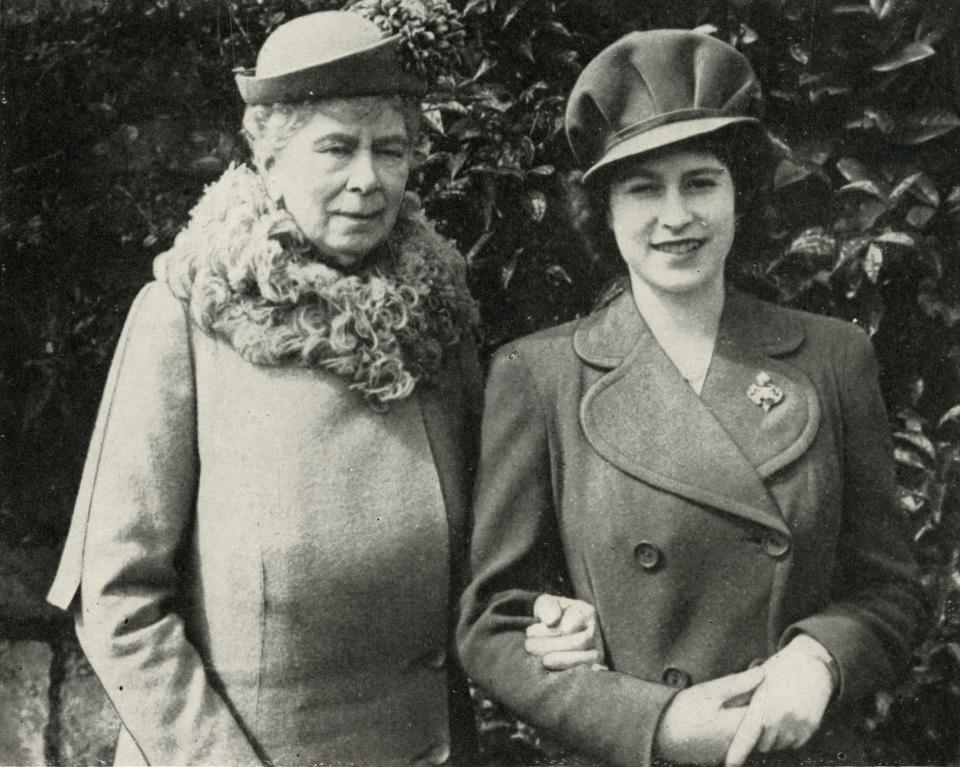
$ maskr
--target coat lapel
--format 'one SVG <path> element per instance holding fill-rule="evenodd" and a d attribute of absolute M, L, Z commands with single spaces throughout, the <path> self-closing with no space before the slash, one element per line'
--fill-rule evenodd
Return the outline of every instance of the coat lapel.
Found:
<path fill-rule="evenodd" d="M 762 479 L 801 455 L 815 435 L 819 414 L 815 391 L 806 377 L 771 355 L 793 350 L 804 340 L 800 323 L 782 321 L 785 316 L 770 308 L 775 318 L 763 316 L 764 324 L 755 329 L 752 319 L 767 305 L 733 292 L 728 296 L 714 357 L 701 398 L 686 384 L 646 326 L 627 292 L 581 323 L 573 339 L 576 352 L 587 364 L 610 370 L 589 387 L 581 405 L 581 425 L 588 440 L 606 460 L 643 481 L 692 500 L 786 532 L 786 523 Z M 747 398 L 746 389 L 762 369 L 785 390 L 785 400 L 765 414 Z"/>
<path fill-rule="evenodd" d="M 732 292 L 728 298 L 710 369 L 700 399 L 739 448 L 761 478 L 765 479 L 803 454 L 816 436 L 820 420 L 819 398 L 813 384 L 803 372 L 780 358 L 803 343 L 803 332 L 800 324 L 783 311 L 739 293 Z M 783 392 L 783 399 L 766 412 L 747 396 L 747 390 L 762 372 Z"/>

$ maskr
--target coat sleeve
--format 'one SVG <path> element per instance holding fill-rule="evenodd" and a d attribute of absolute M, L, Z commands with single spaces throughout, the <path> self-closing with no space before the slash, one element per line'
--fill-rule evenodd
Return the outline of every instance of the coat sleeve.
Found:
<path fill-rule="evenodd" d="M 888 422 L 879 387 L 877 365 L 873 349 L 865 333 L 849 328 L 839 371 L 839 395 L 843 421 L 843 518 L 839 536 L 833 602 L 824 610 L 787 628 L 781 646 L 799 632 L 806 632 L 825 646 L 837 661 L 840 674 L 839 703 L 852 702 L 893 683 L 906 671 L 912 649 L 926 626 L 927 611 L 905 521 L 896 504 L 893 452 Z"/>
<path fill-rule="evenodd" d="M 253 764 L 262 763 L 224 698 L 213 687 L 198 652 L 188 639 L 177 606 L 183 589 L 175 563 L 192 527 L 197 482 L 196 413 L 190 345 L 183 307 L 161 283 L 145 286 L 132 307 L 115 354 L 85 469 L 70 535 L 50 599 L 62 607 L 73 606 L 79 641 L 126 728 L 150 764 Z"/>
<path fill-rule="evenodd" d="M 677 690 L 612 671 L 595 671 L 583 666 L 559 672 L 545 672 L 539 658 L 528 655 L 524 648 L 525 628 L 532 623 L 532 603 L 565 568 L 563 550 L 556 522 L 548 429 L 537 390 L 523 358 L 523 351 L 516 348 L 501 352 L 494 361 L 487 387 L 481 441 L 481 455 L 475 499 L 475 524 L 471 555 L 474 578 L 463 597 L 457 644 L 463 666 L 477 684 L 529 722 L 581 752 L 610 764 L 634 767 L 651 764 L 655 732 L 661 715 Z"/>

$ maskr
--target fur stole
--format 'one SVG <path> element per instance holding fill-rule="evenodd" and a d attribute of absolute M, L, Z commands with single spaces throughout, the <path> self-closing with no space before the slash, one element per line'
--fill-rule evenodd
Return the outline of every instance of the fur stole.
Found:
<path fill-rule="evenodd" d="M 270 199 L 259 176 L 247 166 L 233 166 L 208 187 L 170 251 L 158 257 L 153 270 L 189 308 L 191 318 L 204 332 L 224 338 L 246 360 L 257 365 L 294 365 L 319 368 L 339 376 L 350 389 L 360 392 L 372 408 L 385 411 L 390 402 L 408 398 L 418 384 L 432 384 L 440 370 L 444 353 L 477 327 L 479 314 L 466 286 L 464 261 L 455 248 L 426 221 L 413 195 L 407 195 L 389 241 L 356 273 L 344 273 L 319 261 L 313 248 L 289 214 Z"/>

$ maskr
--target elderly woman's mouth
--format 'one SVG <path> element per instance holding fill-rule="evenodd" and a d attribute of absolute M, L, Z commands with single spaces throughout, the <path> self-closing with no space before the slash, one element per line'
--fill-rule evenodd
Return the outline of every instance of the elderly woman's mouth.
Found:
<path fill-rule="evenodd" d="M 364 212 L 338 211 L 335 215 L 337 215 L 359 221 L 369 221 L 380 217 L 384 211 L 381 210 L 374 210 L 376 211 Z"/>
<path fill-rule="evenodd" d="M 708 240 L 699 238 L 685 238 L 683 239 L 652 243 L 651 247 L 656 250 L 673 255 L 687 255 L 693 252 L 702 246 Z"/>

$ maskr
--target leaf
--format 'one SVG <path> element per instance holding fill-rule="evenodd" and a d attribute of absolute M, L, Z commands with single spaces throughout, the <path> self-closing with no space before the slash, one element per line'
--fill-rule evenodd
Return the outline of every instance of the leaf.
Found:
<path fill-rule="evenodd" d="M 504 17 L 503 21 L 501 25 L 501 29 L 505 29 L 513 20 L 526 4 L 529 0 L 514 0 Z"/>
<path fill-rule="evenodd" d="M 863 269 L 866 276 L 872 283 L 876 283 L 883 264 L 883 249 L 874 242 L 868 249 L 863 261 Z"/>
<path fill-rule="evenodd" d="M 474 82 L 478 80 L 485 74 L 496 66 L 497 66 L 497 60 L 485 56 L 477 70 L 471 78 L 471 82 Z"/>
<path fill-rule="evenodd" d="M 896 431 L 893 436 L 896 439 L 904 442 L 920 451 L 924 455 L 932 462 L 935 462 L 937 457 L 937 451 L 932 441 L 921 432 L 913 431 Z"/>
<path fill-rule="evenodd" d="M 568 39 L 572 39 L 572 35 L 565 25 L 556 21 L 551 21 L 545 25 L 545 29 Z"/>
<path fill-rule="evenodd" d="M 843 186 L 836 190 L 835 194 L 839 195 L 852 192 L 862 192 L 885 202 L 888 197 L 878 186 L 876 182 L 866 179 L 851 182 Z"/>
<path fill-rule="evenodd" d="M 810 57 L 810 53 L 797 42 L 790 46 L 789 52 L 792 58 L 799 63 L 805 66 L 809 63 Z"/>
<path fill-rule="evenodd" d="M 464 16 L 483 13 L 489 11 L 489 5 L 488 0 L 470 0 L 461 12 Z"/>
<path fill-rule="evenodd" d="M 928 175 L 922 172 L 916 172 L 910 174 L 900 181 L 890 194 L 891 198 L 898 199 L 908 191 L 920 202 L 935 208 L 940 205 L 940 196 L 936 185 Z"/>
<path fill-rule="evenodd" d="M 897 245 L 909 248 L 916 247 L 916 240 L 908 233 L 891 230 L 883 233 L 874 239 L 874 242 Z"/>
<path fill-rule="evenodd" d="M 857 181 L 861 180 L 872 179 L 872 175 L 865 165 L 857 160 L 852 158 L 841 158 L 836 165 L 839 172 L 849 181 Z"/>
<path fill-rule="evenodd" d="M 445 135 L 445 132 L 443 124 L 442 114 L 439 109 L 433 108 L 435 109 L 426 109 L 422 111 L 423 116 L 431 128 L 441 135 Z"/>
<path fill-rule="evenodd" d="M 548 164 L 536 166 L 526 171 L 530 174 L 540 176 L 547 176 L 552 175 L 555 171 L 555 166 Z"/>
<path fill-rule="evenodd" d="M 542 192 L 538 190 L 528 190 L 527 195 L 527 200 L 530 214 L 534 221 L 538 222 L 542 220 L 546 212 L 548 203 L 546 195 Z"/>
<path fill-rule="evenodd" d="M 912 491 L 902 488 L 898 488 L 897 491 L 901 508 L 909 514 L 915 514 L 923 510 L 927 501 L 926 497 L 921 493 Z"/>
<path fill-rule="evenodd" d="M 516 255 L 508 263 L 501 266 L 500 274 L 502 287 L 505 289 L 508 288 L 516 269 L 517 263 Z"/>
<path fill-rule="evenodd" d="M 465 259 L 468 265 L 473 263 L 479 253 L 494 234 L 494 231 L 486 231 L 480 235 L 465 255 Z"/>
<path fill-rule="evenodd" d="M 829 257 L 832 261 L 836 248 L 837 243 L 835 238 L 824 231 L 823 227 L 812 227 L 801 232 L 791 243 L 787 250 L 787 254 L 801 254 L 816 257 Z"/>
<path fill-rule="evenodd" d="M 573 280 L 562 266 L 558 265 L 552 265 L 546 269 L 546 274 L 556 280 L 564 282 L 570 285 L 573 285 Z"/>
<path fill-rule="evenodd" d="M 890 137 L 891 141 L 898 144 L 911 145 L 921 144 L 939 137 L 951 131 L 960 126 L 960 118 L 954 112 L 944 109 L 932 109 L 925 112 L 908 114 L 901 119 L 898 128 Z"/>
<path fill-rule="evenodd" d="M 895 459 L 898 464 L 919 470 L 926 474 L 930 474 L 931 470 L 917 455 L 914 451 L 900 447 L 895 447 L 894 452 Z"/>
<path fill-rule="evenodd" d="M 879 72 L 888 72 L 893 71 L 928 58 L 936 54 L 936 50 L 926 42 L 915 41 L 908 44 L 899 51 L 874 65 L 871 70 Z"/>
<path fill-rule="evenodd" d="M 944 413 L 938 421 L 937 424 L 938 429 L 943 427 L 947 422 L 954 421 L 960 423 L 960 404 L 959 404 L 952 407 Z"/>
<path fill-rule="evenodd" d="M 796 162 L 790 159 L 784 159 L 778 165 L 774 177 L 774 189 L 779 190 L 790 185 L 801 182 L 811 177 L 819 179 L 829 186 L 829 178 L 822 168 L 811 162 Z"/>
<path fill-rule="evenodd" d="M 935 208 L 923 205 L 918 205 L 910 208 L 906 216 L 906 221 L 912 226 L 918 229 L 924 229 L 937 212 Z"/>
<path fill-rule="evenodd" d="M 866 107 L 863 111 L 863 116 L 856 120 L 849 121 L 844 125 L 848 129 L 862 129 L 867 130 L 875 128 L 885 135 L 893 133 L 896 129 L 897 125 L 893 118 L 885 111 L 872 107 Z"/>
<path fill-rule="evenodd" d="M 837 15 L 847 15 L 860 14 L 873 16 L 874 14 L 873 10 L 867 6 L 859 4 L 841 4 L 831 8 L 831 12 Z"/>

